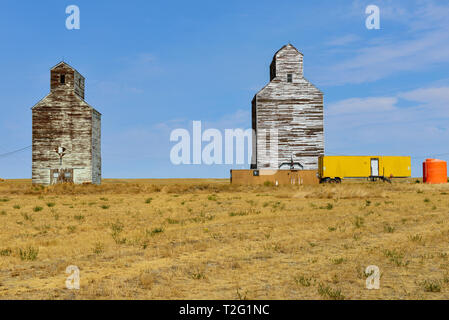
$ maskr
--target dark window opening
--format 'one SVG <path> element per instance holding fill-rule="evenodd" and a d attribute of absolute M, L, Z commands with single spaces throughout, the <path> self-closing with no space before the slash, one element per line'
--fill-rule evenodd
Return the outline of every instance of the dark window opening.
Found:
<path fill-rule="evenodd" d="M 292 81 L 292 74 L 287 74 L 287 82 L 291 83 Z"/>
<path fill-rule="evenodd" d="M 60 82 L 61 84 L 65 84 L 65 76 L 63 73 L 60 77 Z"/>

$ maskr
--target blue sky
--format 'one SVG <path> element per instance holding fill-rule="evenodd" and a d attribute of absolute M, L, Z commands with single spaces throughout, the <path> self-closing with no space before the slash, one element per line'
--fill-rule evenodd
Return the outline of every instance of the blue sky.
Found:
<path fill-rule="evenodd" d="M 243 166 L 212 165 L 172 165 L 169 156 L 174 143 L 169 141 L 170 133 L 175 128 L 190 129 L 194 120 L 201 120 L 204 128 L 250 128 L 251 99 L 269 80 L 269 65 L 274 53 L 285 44 L 292 43 L 304 54 L 304 76 L 325 93 L 325 148 L 327 154 L 360 155 L 375 154 L 412 156 L 413 176 L 421 175 L 421 162 L 427 157 L 437 157 L 449 161 L 449 3 L 445 1 L 420 1 L 416 0 L 374 1 L 168 1 L 4 1 L 0 12 L 0 57 L 1 79 L 0 154 L 31 145 L 31 107 L 49 92 L 49 69 L 63 59 L 74 67 L 86 77 L 86 101 L 102 113 L 102 140 L 103 178 L 148 178 L 229 177 L 229 169 Z M 29 178 L 31 174 L 31 151 L 27 150 L 5 157 L 0 155 L 0 178 Z M 380 7 L 381 30 L 368 30 L 365 26 L 365 9 L 370 3 Z M 81 30 L 67 30 L 65 8 L 72 4 L 79 6 L 81 13 Z"/>

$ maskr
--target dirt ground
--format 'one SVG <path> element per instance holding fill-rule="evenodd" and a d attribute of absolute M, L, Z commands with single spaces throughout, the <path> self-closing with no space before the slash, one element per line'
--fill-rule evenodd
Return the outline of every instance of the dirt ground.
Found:
<path fill-rule="evenodd" d="M 341 185 L 331 185 L 283 187 L 230 185 L 228 180 L 105 180 L 102 186 L 82 185 L 60 185 L 46 188 L 34 186 L 28 180 L 0 181 L 0 299 L 449 299 L 449 185 L 424 185 L 412 179 L 385 184 L 361 181 L 345 182 Z M 66 268 L 72 264 L 80 269 L 80 290 L 66 289 Z M 380 269 L 380 290 L 366 289 L 366 268 L 372 264 Z"/>

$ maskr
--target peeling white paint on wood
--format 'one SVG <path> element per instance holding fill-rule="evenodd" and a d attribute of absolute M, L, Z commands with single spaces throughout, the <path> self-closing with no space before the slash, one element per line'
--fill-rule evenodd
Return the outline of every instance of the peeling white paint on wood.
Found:
<path fill-rule="evenodd" d="M 32 152 L 32 178 L 33 184 L 47 185 L 64 179 L 54 179 L 53 175 L 55 171 L 61 173 L 73 171 L 72 181 L 77 184 L 86 183 L 101 184 L 101 114 L 84 101 L 84 77 L 66 63 L 62 62 L 51 69 L 50 83 L 51 93 L 32 108 L 33 125 Z M 58 146 L 66 148 L 61 164 L 59 156 L 55 150 Z M 61 82 L 61 76 L 65 76 L 64 83 Z"/>
<path fill-rule="evenodd" d="M 290 162 L 292 155 L 294 161 L 302 164 L 305 170 L 318 170 L 318 157 L 324 154 L 323 93 L 303 77 L 303 54 L 290 44 L 283 47 L 276 53 L 270 66 L 270 83 L 256 94 L 252 102 L 252 126 L 256 134 L 256 142 L 253 146 L 253 161 L 252 168 L 263 169 L 261 168 L 278 169 L 281 163 Z M 269 153 L 270 147 L 270 139 L 263 137 L 269 131 L 278 130 L 278 146 L 277 163 L 272 159 L 277 157 Z M 289 74 L 292 82 L 287 81 Z"/>

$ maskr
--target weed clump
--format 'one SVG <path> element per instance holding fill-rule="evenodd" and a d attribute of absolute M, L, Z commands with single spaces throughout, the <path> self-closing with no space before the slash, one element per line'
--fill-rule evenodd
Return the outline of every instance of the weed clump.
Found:
<path fill-rule="evenodd" d="M 33 261 L 37 259 L 39 251 L 39 249 L 30 246 L 24 249 L 19 248 L 19 255 L 21 259 L 22 260 Z"/>
<path fill-rule="evenodd" d="M 319 294 L 324 298 L 326 298 L 334 300 L 344 300 L 345 298 L 340 289 L 332 289 L 331 287 L 322 285 L 323 284 L 319 284 L 318 291 Z"/>

